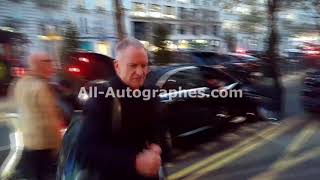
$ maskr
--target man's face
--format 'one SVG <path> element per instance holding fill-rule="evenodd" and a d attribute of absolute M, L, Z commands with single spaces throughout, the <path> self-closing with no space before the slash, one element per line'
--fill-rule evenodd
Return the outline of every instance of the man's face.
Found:
<path fill-rule="evenodd" d="M 41 75 L 45 78 L 50 79 L 55 73 L 55 71 L 52 60 L 48 58 L 45 58 L 41 59 L 39 63 L 39 67 L 38 70 Z"/>
<path fill-rule="evenodd" d="M 121 58 L 116 60 L 115 64 L 115 68 L 118 75 L 123 82 L 131 88 L 133 89 L 137 89 L 141 87 L 144 83 L 148 69 L 148 59 L 146 51 L 142 48 L 128 47 L 127 49 L 123 51 L 121 56 L 118 56 Z"/>

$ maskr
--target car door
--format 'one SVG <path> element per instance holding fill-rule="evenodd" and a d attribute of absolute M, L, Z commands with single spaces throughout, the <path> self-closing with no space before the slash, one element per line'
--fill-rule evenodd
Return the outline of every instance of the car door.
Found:
<path fill-rule="evenodd" d="M 169 111 L 170 125 L 173 131 L 180 133 L 192 130 L 198 128 L 210 125 L 214 125 L 217 121 L 217 115 L 219 112 L 217 106 L 219 106 L 218 99 L 214 100 L 210 97 L 203 97 L 203 94 L 200 94 L 200 91 L 206 94 L 210 94 L 210 90 L 224 86 L 231 81 L 222 73 L 211 68 L 201 67 L 195 67 L 193 68 L 185 69 L 177 72 L 173 74 L 168 78 L 162 88 L 168 90 L 175 90 L 178 92 L 182 92 L 192 93 L 192 97 L 188 94 L 183 94 L 181 97 L 177 97 L 177 93 L 171 99 L 167 101 Z M 213 103 L 216 103 L 216 106 L 213 106 Z"/>
<path fill-rule="evenodd" d="M 167 78 L 162 88 L 169 93 L 165 94 L 170 96 L 166 102 L 168 107 L 169 126 L 173 134 L 178 134 L 192 130 L 201 127 L 205 125 L 204 120 L 205 115 L 206 117 L 207 110 L 201 98 L 192 97 L 188 96 L 191 91 L 196 92 L 200 88 L 204 87 L 202 78 L 197 67 L 192 68 L 186 68 L 174 73 Z"/>

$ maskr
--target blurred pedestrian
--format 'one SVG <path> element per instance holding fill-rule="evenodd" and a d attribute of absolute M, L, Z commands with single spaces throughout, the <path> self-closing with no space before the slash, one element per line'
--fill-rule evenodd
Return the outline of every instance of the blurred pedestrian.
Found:
<path fill-rule="evenodd" d="M 49 85 L 49 81 L 55 73 L 52 61 L 46 53 L 35 53 L 28 57 L 29 72 L 23 77 L 17 81 L 14 87 L 13 94 L 19 116 L 18 120 L 15 124 L 16 128 L 22 133 L 24 149 L 23 150 L 21 159 L 16 168 L 16 178 L 44 180 L 54 179 L 55 175 L 57 157 L 61 142 L 60 125 L 62 118 L 57 105 L 57 101 L 53 92 Z"/>
<path fill-rule="evenodd" d="M 89 168 L 87 171 L 81 171 L 83 176 L 86 172 L 86 176 L 80 178 L 97 180 L 114 179 L 142 180 L 153 179 L 159 179 L 159 171 L 161 164 L 161 149 L 158 142 L 157 133 L 155 126 L 159 114 L 157 114 L 157 98 L 151 98 L 147 100 L 142 97 L 106 97 L 102 95 L 96 98 L 92 97 L 85 105 L 83 122 L 82 127 L 79 133 L 79 141 L 76 159 L 76 165 Z M 145 90 L 144 83 L 148 70 L 148 60 L 147 53 L 142 44 L 138 40 L 132 39 L 126 39 L 117 44 L 115 65 L 116 75 L 107 86 L 99 90 L 99 92 L 107 92 L 111 87 L 114 92 L 130 89 L 131 90 Z M 75 177 L 63 176 L 68 180 Z M 120 117 L 116 123 L 115 116 Z M 63 179 L 61 175 L 58 179 Z M 76 177 L 80 177 L 79 173 Z"/>

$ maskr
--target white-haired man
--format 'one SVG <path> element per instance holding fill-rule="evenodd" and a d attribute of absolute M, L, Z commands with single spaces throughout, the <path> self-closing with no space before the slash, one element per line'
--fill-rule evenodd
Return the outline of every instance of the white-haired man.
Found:
<path fill-rule="evenodd" d="M 55 166 L 61 142 L 61 137 L 59 128 L 62 118 L 56 103 L 56 99 L 48 83 L 50 79 L 54 74 L 53 62 L 46 53 L 34 53 L 28 57 L 29 70 L 26 75 L 17 81 L 14 87 L 13 93 L 19 116 L 15 124 L 18 130 L 22 133 L 24 148 L 21 159 L 17 167 L 17 178 L 28 178 L 41 180 L 46 179 L 53 179 L 55 176 Z"/>
<path fill-rule="evenodd" d="M 99 175 L 99 179 L 128 179 L 132 180 L 159 179 L 158 174 L 161 163 L 161 150 L 160 146 L 156 144 L 156 131 L 154 127 L 155 122 L 158 116 L 156 106 L 157 101 L 155 97 L 145 101 L 142 97 L 117 97 L 120 103 L 121 109 L 121 126 L 116 134 L 114 131 L 114 123 L 112 119 L 114 114 L 113 108 L 114 98 L 101 95 L 96 98 L 91 98 L 87 103 L 84 112 L 84 118 L 82 127 L 79 137 L 79 144 L 77 154 L 77 160 L 84 162 L 94 168 Z M 117 44 L 115 65 L 116 75 L 110 82 L 110 86 L 114 92 L 124 90 L 146 90 L 143 86 L 148 70 L 148 57 L 143 45 L 137 39 L 126 39 Z M 108 92 L 107 88 L 101 91 Z"/>

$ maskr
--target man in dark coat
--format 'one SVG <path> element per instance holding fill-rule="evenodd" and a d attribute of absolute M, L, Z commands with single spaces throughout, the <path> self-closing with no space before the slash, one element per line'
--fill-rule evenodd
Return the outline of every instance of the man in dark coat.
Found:
<path fill-rule="evenodd" d="M 104 95 L 99 94 L 98 98 L 90 98 L 85 107 L 83 124 L 79 135 L 78 160 L 84 162 L 98 172 L 100 179 L 131 180 L 159 179 L 158 174 L 161 163 L 161 150 L 160 146 L 156 144 L 157 131 L 155 125 L 156 119 L 158 118 L 156 106 L 158 102 L 156 98 L 147 99 L 144 97 L 137 97 L 125 96 L 118 97 L 117 92 L 122 90 L 126 91 L 131 90 L 146 90 L 143 86 L 148 69 L 148 60 L 147 53 L 143 46 L 138 40 L 132 39 L 125 39 L 118 44 L 116 51 L 115 69 L 117 76 L 111 80 L 110 86 L 103 89 Z M 113 106 L 115 99 L 110 92 L 116 95 L 116 99 L 120 101 L 121 117 L 120 127 L 115 134 L 115 122 L 113 122 L 114 110 Z M 113 91 L 109 91 L 111 86 Z M 99 92 L 102 92 L 100 87 Z"/>

